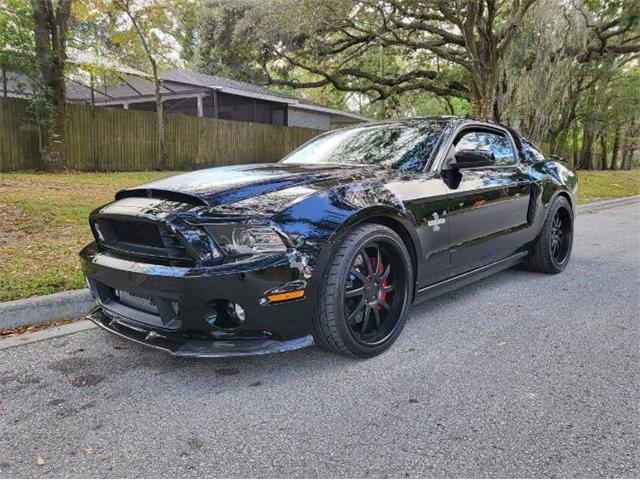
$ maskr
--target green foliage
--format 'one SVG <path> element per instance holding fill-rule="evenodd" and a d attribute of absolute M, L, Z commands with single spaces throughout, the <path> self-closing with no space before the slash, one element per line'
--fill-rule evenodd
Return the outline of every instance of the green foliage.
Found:
<path fill-rule="evenodd" d="M 195 8 L 199 5 L 193 0 L 147 0 L 139 2 L 127 0 L 77 0 L 73 10 L 76 30 L 82 34 L 83 43 L 97 53 L 104 53 L 117 59 L 124 64 L 146 72 L 151 72 L 149 54 L 161 69 L 174 68 L 180 61 L 180 45 L 184 45 L 191 41 L 193 36 Z"/>
<path fill-rule="evenodd" d="M 33 22 L 31 14 L 31 9 L 28 0 L 4 0 L 0 5 L 0 64 L 4 64 L 7 69 L 28 73 L 33 71 L 33 66 L 35 55 L 35 51 L 33 35 Z"/>

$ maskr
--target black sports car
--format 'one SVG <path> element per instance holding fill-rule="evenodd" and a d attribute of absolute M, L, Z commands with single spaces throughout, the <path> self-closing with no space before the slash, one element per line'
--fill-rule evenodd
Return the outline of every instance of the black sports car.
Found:
<path fill-rule="evenodd" d="M 576 174 L 558 159 L 546 159 L 531 143 L 502 125 L 469 119 L 436 117 L 382 122 L 328 132 L 313 139 L 277 163 L 218 167 L 189 173 L 118 192 L 115 201 L 92 212 L 89 220 L 96 240 L 81 251 L 82 265 L 91 291 L 98 305 L 88 316 L 105 330 L 181 356 L 232 356 L 284 351 L 314 344 L 339 353 L 365 357 L 381 353 L 393 343 L 403 329 L 408 306 L 522 262 L 539 273 L 561 273 L 571 255 L 577 186 Z"/>

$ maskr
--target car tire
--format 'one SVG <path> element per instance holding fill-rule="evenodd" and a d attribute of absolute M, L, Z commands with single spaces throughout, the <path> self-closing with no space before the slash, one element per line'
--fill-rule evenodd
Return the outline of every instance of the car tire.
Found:
<path fill-rule="evenodd" d="M 573 231 L 574 221 L 573 210 L 569 202 L 563 195 L 556 198 L 549 208 L 547 216 L 540 232 L 532 247 L 530 254 L 526 261 L 527 270 L 550 274 L 557 274 L 563 271 L 568 264 L 571 254 L 573 242 Z"/>
<path fill-rule="evenodd" d="M 355 228 L 346 235 L 333 252 L 319 291 L 318 306 L 315 322 L 315 339 L 320 348 L 345 355 L 359 357 L 372 357 L 386 350 L 394 343 L 404 326 L 407 310 L 411 300 L 413 277 L 411 258 L 402 239 L 390 228 L 376 224 L 365 224 Z"/>

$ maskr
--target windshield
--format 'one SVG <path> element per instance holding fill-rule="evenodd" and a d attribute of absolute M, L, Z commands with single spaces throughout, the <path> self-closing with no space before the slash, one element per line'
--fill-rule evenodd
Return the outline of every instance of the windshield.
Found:
<path fill-rule="evenodd" d="M 410 124 L 378 124 L 335 131 L 320 136 L 294 151 L 282 160 L 282 163 L 313 164 L 375 165 L 402 171 L 422 171 L 429 160 L 440 136 L 447 123 L 433 120 Z"/>

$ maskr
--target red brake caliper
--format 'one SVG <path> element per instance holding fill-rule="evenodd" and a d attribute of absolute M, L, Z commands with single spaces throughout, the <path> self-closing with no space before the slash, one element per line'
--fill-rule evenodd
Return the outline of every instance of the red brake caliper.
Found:
<path fill-rule="evenodd" d="M 379 296 L 379 300 L 383 302 L 386 302 L 387 294 L 386 292 L 382 291 Z M 381 261 L 379 267 L 378 265 L 378 270 L 381 275 L 384 271 L 384 265 Z M 370 257 L 370 261 L 375 268 L 376 258 L 372 257 Z M 388 286 L 388 279 L 384 279 L 382 286 L 383 288 Z M 379 311 L 383 310 L 381 305 L 377 305 L 377 310 Z"/>

